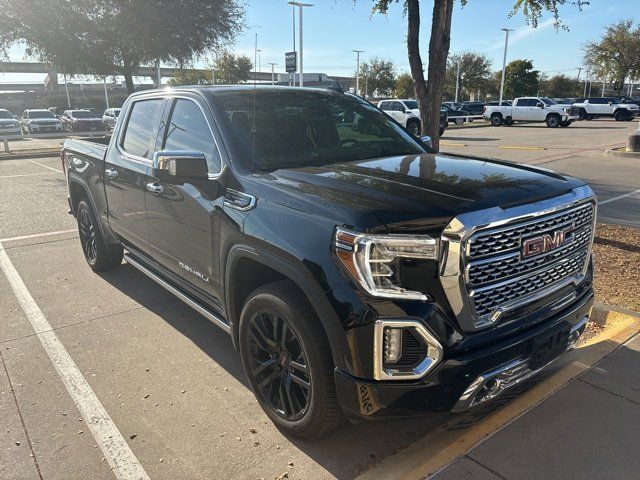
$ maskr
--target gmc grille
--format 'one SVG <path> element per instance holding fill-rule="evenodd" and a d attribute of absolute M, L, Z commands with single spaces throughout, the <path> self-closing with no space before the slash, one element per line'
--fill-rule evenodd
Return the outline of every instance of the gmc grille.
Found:
<path fill-rule="evenodd" d="M 587 203 L 566 210 L 522 223 L 509 224 L 495 229 L 478 231 L 469 238 L 463 260 L 466 287 L 475 311 L 475 325 L 480 326 L 492 323 L 500 312 L 531 302 L 564 286 L 568 280 L 578 278 L 585 272 L 589 257 L 595 217 L 595 204 Z M 571 229 L 564 243 L 543 253 L 523 259 L 522 245 L 525 240 L 550 234 L 561 229 Z"/>

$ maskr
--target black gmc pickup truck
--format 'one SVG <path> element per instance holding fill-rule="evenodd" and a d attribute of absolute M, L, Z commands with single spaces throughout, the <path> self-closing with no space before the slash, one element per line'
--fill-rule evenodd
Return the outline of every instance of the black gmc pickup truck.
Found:
<path fill-rule="evenodd" d="M 68 139 L 61 154 L 68 182 L 70 212 L 77 218 L 82 249 L 90 267 L 97 271 L 116 268 L 124 259 L 230 334 L 260 406 L 280 429 L 308 439 L 328 432 L 343 419 L 378 419 L 442 411 L 461 411 L 487 401 L 539 371 L 568 349 L 584 331 L 593 303 L 591 251 L 597 202 L 591 189 L 581 181 L 544 170 L 499 161 L 430 153 L 429 147 L 369 103 L 351 95 L 316 89 L 244 86 L 238 87 L 190 87 L 136 93 L 127 100 L 108 144 Z"/>

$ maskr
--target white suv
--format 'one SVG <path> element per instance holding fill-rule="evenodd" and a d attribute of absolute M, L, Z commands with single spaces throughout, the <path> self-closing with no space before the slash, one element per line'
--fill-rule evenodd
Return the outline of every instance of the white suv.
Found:
<path fill-rule="evenodd" d="M 578 115 L 580 120 L 589 120 L 600 117 L 613 117 L 617 121 L 630 121 L 639 113 L 640 107 L 632 103 L 616 103 L 614 99 L 610 97 L 589 97 L 573 104 L 578 110 Z"/>
<path fill-rule="evenodd" d="M 421 131 L 420 113 L 417 101 L 413 99 L 390 99 L 378 102 L 378 108 L 402 125 L 415 136 L 419 136 Z M 440 117 L 440 137 L 443 134 L 448 122 L 446 114 L 441 112 Z"/>

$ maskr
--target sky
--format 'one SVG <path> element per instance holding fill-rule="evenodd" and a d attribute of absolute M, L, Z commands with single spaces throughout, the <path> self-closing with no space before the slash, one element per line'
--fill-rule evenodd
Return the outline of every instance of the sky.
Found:
<path fill-rule="evenodd" d="M 593 0 L 580 11 L 573 5 L 564 5 L 561 10 L 561 18 L 570 30 L 556 30 L 550 15 L 543 16 L 537 29 L 528 28 L 521 12 L 509 19 L 509 11 L 515 0 L 469 0 L 464 8 L 457 1 L 453 16 L 450 54 L 469 51 L 486 54 L 492 61 L 494 70 L 501 70 L 504 44 L 504 28 L 511 28 L 507 61 L 518 58 L 532 60 L 536 69 L 550 74 L 561 73 L 574 76 L 581 65 L 582 49 L 586 41 L 598 39 L 607 25 L 629 18 L 640 21 L 639 0 Z M 349 76 L 355 72 L 355 49 L 364 50 L 360 61 L 376 56 L 393 61 L 399 74 L 409 70 L 406 48 L 406 22 L 401 4 L 392 4 L 388 15 L 371 14 L 372 0 L 305 0 L 315 5 L 304 9 L 304 72 L 325 73 L 330 75 Z M 269 62 L 277 63 L 276 71 L 284 71 L 284 52 L 292 50 L 292 7 L 284 0 L 246 0 L 246 28 L 228 50 L 254 57 L 255 34 L 258 35 L 261 71 L 270 71 Z M 427 62 L 429 35 L 433 4 L 433 0 L 421 0 L 421 50 L 423 61 Z M 0 82 L 19 81 L 41 81 L 41 75 L 0 74 Z M 22 48 L 15 47 L 10 54 L 12 60 L 24 61 Z M 296 10 L 296 46 L 298 47 L 298 19 Z M 199 67 L 209 62 L 205 59 L 198 62 Z"/>

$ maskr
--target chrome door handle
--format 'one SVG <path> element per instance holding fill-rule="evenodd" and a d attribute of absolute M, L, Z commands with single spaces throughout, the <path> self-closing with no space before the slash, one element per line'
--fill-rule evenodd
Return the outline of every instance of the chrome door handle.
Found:
<path fill-rule="evenodd" d="M 160 184 L 156 182 L 152 182 L 154 183 L 147 183 L 146 187 L 148 191 L 149 191 L 155 195 L 158 195 L 164 192 L 164 187 Z"/>
<path fill-rule="evenodd" d="M 112 168 L 109 168 L 105 170 L 105 175 L 110 178 L 112 179 L 117 177 L 118 175 L 118 171 Z"/>

